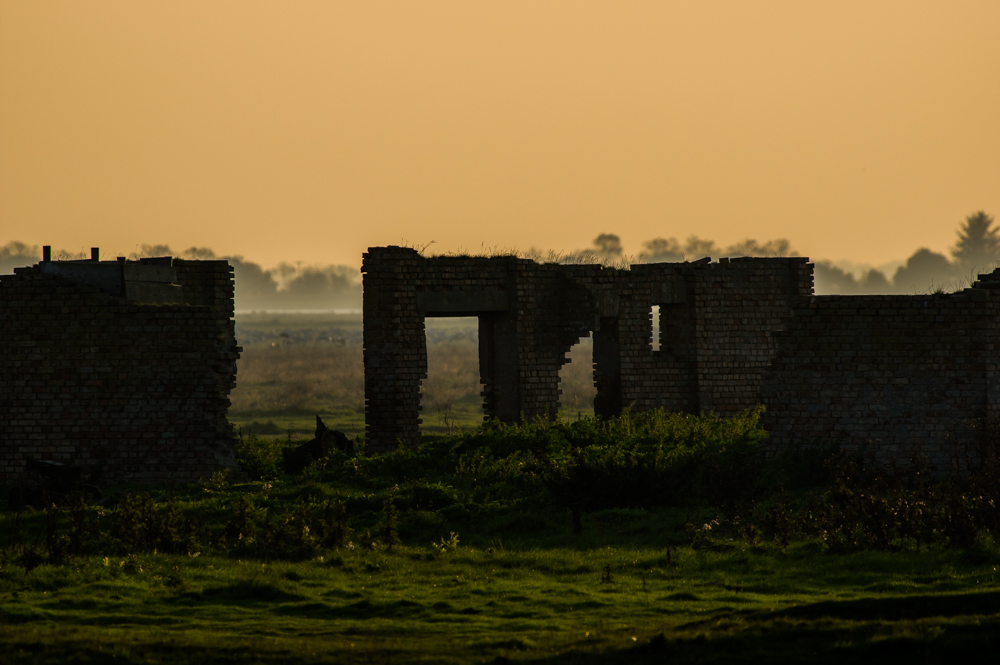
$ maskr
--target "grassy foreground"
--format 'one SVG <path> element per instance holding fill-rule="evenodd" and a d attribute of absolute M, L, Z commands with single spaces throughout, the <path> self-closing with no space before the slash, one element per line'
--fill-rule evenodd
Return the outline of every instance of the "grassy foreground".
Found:
<path fill-rule="evenodd" d="M 415 546 L 391 554 L 361 551 L 337 553 L 298 563 L 231 560 L 227 558 L 156 555 L 122 558 L 87 557 L 64 567 L 41 566 L 26 574 L 6 569 L 0 593 L 4 662 L 233 662 L 460 663 L 517 661 L 567 663 L 746 661 L 750 658 L 775 662 L 916 659 L 922 662 L 988 654 L 1000 644 L 1000 592 L 995 567 L 946 551 L 905 554 L 864 553 L 826 557 L 806 542 L 781 553 L 738 548 L 724 553 L 676 548 L 668 561 L 662 549 L 645 547 L 555 548 L 528 551 L 494 548 L 462 548 L 440 556 Z"/>
<path fill-rule="evenodd" d="M 287 448 L 268 439 L 245 439 L 238 450 L 251 482 L 213 478 L 201 484 L 142 494 L 122 487 L 104 507 L 70 499 L 60 506 L 0 516 L 0 661 L 15 663 L 416 663 L 535 662 L 539 663 L 864 662 L 947 662 L 991 659 L 1000 645 L 1000 549 L 997 545 L 997 465 L 986 465 L 969 479 L 919 480 L 867 467 L 861 457 L 775 459 L 762 454 L 758 410 L 728 420 L 654 412 L 615 420 L 491 427 L 463 435 L 428 438 L 419 449 L 375 457 L 336 455 L 306 464 Z"/>

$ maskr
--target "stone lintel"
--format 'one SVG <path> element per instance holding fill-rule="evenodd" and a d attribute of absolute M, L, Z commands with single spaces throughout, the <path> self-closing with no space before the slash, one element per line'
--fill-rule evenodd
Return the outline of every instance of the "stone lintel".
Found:
<path fill-rule="evenodd" d="M 507 292 L 500 290 L 461 290 L 459 291 L 422 291 L 417 293 L 417 306 L 423 316 L 451 316 L 472 315 L 488 312 L 498 312 L 507 311 L 509 307 Z"/>

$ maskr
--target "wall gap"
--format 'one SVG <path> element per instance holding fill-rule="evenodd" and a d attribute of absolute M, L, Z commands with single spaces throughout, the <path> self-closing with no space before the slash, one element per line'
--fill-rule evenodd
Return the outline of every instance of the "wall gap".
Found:
<path fill-rule="evenodd" d="M 480 382 L 479 343 L 479 317 L 458 317 L 425 317 L 425 328 L 427 351 L 427 378 L 421 381 L 420 392 L 421 416 L 420 434 L 444 434 L 474 429 L 483 423 L 482 386 Z"/>
<path fill-rule="evenodd" d="M 567 361 L 559 370 L 560 390 L 560 416 L 565 420 L 577 420 L 578 418 L 594 416 L 594 402 L 596 395 L 594 372 L 594 354 L 593 335 L 579 339 L 566 354 Z"/>

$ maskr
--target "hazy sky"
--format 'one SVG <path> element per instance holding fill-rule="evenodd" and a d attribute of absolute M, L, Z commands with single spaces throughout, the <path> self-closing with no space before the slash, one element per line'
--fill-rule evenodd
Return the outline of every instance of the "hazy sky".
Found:
<path fill-rule="evenodd" d="M 880 263 L 907 256 L 920 246 L 946 251 L 962 218 L 980 208 L 1000 217 L 1000 2 L 871 2 L 583 2 L 294 1 L 59 2 L 0 0 L 0 245 L 12 239 L 76 250 L 99 244 L 106 255 L 128 253 L 141 243 L 207 246 L 269 264 L 285 259 L 357 265 L 366 246 L 436 241 L 438 251 L 498 246 L 572 249 L 586 246 L 599 232 L 619 232 L 629 253 L 651 237 L 699 235 L 726 244 L 742 239 L 787 237 L 803 256 Z"/>

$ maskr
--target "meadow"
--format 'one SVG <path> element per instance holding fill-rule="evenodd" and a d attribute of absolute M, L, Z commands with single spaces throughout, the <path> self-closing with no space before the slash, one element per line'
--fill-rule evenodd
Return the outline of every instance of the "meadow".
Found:
<path fill-rule="evenodd" d="M 361 314 L 247 314 L 236 317 L 237 337 L 244 350 L 238 363 L 237 386 L 231 396 L 230 420 L 245 433 L 271 437 L 306 436 L 314 430 L 316 414 L 330 426 L 354 437 L 364 432 L 364 380 Z M 422 433 L 435 434 L 474 429 L 483 423 L 482 399 L 480 395 L 477 322 L 475 318 L 427 318 L 428 379 L 422 385 Z M 571 362 L 561 370 L 562 412 L 567 419 L 593 415 L 592 345 L 587 338 L 570 351 Z"/>
<path fill-rule="evenodd" d="M 67 567 L 41 566 L 26 575 L 7 569 L 0 587 L 0 639 L 7 663 L 420 663 L 606 663 L 789 662 L 931 662 L 980 661 L 996 651 L 1000 622 L 996 612 L 1000 594 L 994 568 L 945 550 L 920 553 L 863 553 L 824 558 L 807 544 L 777 552 L 741 547 L 723 553 L 676 548 L 668 562 L 662 547 L 620 544 L 597 547 L 595 540 L 560 547 L 515 537 L 516 545 L 464 548 L 442 555 L 427 546 L 401 547 L 391 554 L 367 551 L 331 554 L 296 563 L 151 553 L 130 558 L 81 557 Z M 604 532 L 629 542 L 648 520 L 604 517 L 615 526 Z M 587 523 L 598 529 L 600 515 Z"/>
<path fill-rule="evenodd" d="M 420 448 L 374 457 L 340 454 L 305 462 L 294 452 L 296 441 L 245 435 L 237 449 L 246 477 L 216 476 L 197 485 L 156 489 L 120 488 L 100 506 L 71 497 L 59 505 L 0 516 L 0 634 L 5 662 L 240 663 L 446 663 L 797 662 L 935 662 L 988 655 L 1000 643 L 997 455 L 969 477 L 928 481 L 918 465 L 899 474 L 870 466 L 862 456 L 804 450 L 777 457 L 765 455 L 757 409 L 730 420 L 654 412 L 602 422 L 590 418 L 554 423 L 495 424 L 460 434 L 425 436 Z"/>

